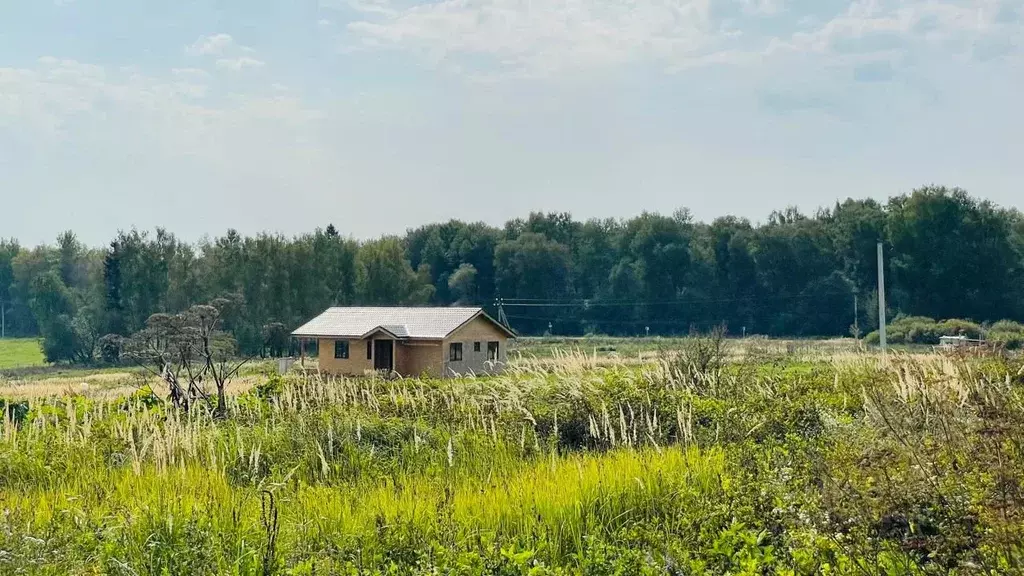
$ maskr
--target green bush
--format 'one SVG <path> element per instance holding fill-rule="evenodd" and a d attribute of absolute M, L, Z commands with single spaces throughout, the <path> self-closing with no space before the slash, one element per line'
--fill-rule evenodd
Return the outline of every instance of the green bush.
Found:
<path fill-rule="evenodd" d="M 158 407 L 163 405 L 163 401 L 156 395 L 151 386 L 147 384 L 141 387 L 125 399 L 122 403 L 122 408 L 127 409 L 129 405 L 140 406 L 149 409 Z"/>
<path fill-rule="evenodd" d="M 965 336 L 972 339 L 984 339 L 1008 350 L 1024 349 L 1024 324 L 1009 320 L 1001 320 L 986 328 L 970 320 L 958 319 L 949 319 L 938 321 L 925 317 L 910 316 L 899 317 L 887 326 L 887 341 L 891 344 L 913 344 L 938 345 L 942 336 Z M 880 339 L 877 330 L 864 336 L 864 344 L 877 345 Z"/>
<path fill-rule="evenodd" d="M 100 357 L 104 363 L 111 365 L 118 364 L 121 359 L 125 344 L 125 337 L 115 334 L 108 334 L 98 339 L 98 348 Z"/>
<path fill-rule="evenodd" d="M 887 325 L 887 341 L 891 344 L 910 344 L 939 345 L 941 336 L 957 336 L 961 335 L 974 339 L 983 337 L 983 326 L 971 321 L 962 319 L 950 319 L 938 321 L 927 317 L 913 316 L 897 317 L 891 324 Z M 878 332 L 874 331 L 865 336 L 864 340 L 865 344 L 878 344 L 880 340 Z"/>
<path fill-rule="evenodd" d="M 1024 348 L 1024 324 L 1013 321 L 1006 320 L 1002 320 L 993 324 L 987 331 L 987 339 L 993 343 L 999 345 L 1008 350 L 1018 350 Z"/>
<path fill-rule="evenodd" d="M 267 379 L 255 385 L 252 390 L 254 395 L 263 400 L 268 401 L 279 396 L 283 392 L 284 384 L 282 377 L 277 374 L 271 374 Z"/>
<path fill-rule="evenodd" d="M 983 337 L 983 332 L 982 327 L 978 324 L 968 320 L 956 319 L 952 319 L 942 321 L 938 323 L 938 329 L 940 333 L 935 336 L 934 344 L 938 344 L 940 336 L 955 336 L 962 335 L 972 339 L 977 339 Z"/>
<path fill-rule="evenodd" d="M 1024 333 L 1024 324 L 1015 321 L 1007 320 L 1000 320 L 989 327 L 988 331 L 991 333 L 1001 332 Z"/>
<path fill-rule="evenodd" d="M 15 400 L 0 398 L 0 421 L 5 419 L 16 424 L 21 424 L 26 418 L 29 412 L 29 405 L 27 401 L 23 400 Z"/>

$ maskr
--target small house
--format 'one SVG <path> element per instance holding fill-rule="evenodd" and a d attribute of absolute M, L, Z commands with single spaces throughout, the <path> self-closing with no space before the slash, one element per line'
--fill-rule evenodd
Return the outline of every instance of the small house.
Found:
<path fill-rule="evenodd" d="M 512 331 L 477 307 L 332 307 L 294 331 L 292 335 L 304 342 L 314 340 L 318 342 L 320 371 L 340 375 L 361 375 L 375 370 L 407 376 L 448 377 L 473 374 L 493 374 L 502 371 L 507 361 L 508 339 L 516 337 Z"/>
<path fill-rule="evenodd" d="M 986 344 L 983 339 L 971 339 L 964 335 L 948 336 L 941 336 L 939 340 L 939 344 L 936 348 L 941 351 L 951 351 L 965 349 L 983 348 Z"/>
<path fill-rule="evenodd" d="M 952 349 L 966 347 L 968 344 L 967 336 L 959 335 L 957 336 L 940 336 L 939 348 L 943 349 Z"/>

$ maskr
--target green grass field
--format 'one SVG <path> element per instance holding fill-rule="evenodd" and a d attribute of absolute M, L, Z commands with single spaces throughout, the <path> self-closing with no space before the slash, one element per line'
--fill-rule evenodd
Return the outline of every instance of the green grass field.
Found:
<path fill-rule="evenodd" d="M 19 368 L 44 365 L 45 361 L 38 339 L 27 338 L 25 339 L 8 339 L 0 340 L 0 369 Z"/>

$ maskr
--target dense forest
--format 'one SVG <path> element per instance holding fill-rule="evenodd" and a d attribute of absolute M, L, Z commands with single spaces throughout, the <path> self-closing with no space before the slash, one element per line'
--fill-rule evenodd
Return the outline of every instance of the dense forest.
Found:
<path fill-rule="evenodd" d="M 1018 210 L 1001 208 L 958 189 L 927 187 L 882 202 L 850 199 L 808 215 L 791 208 L 773 213 L 764 224 L 726 215 L 709 223 L 695 221 L 685 209 L 670 216 L 648 213 L 629 219 L 575 220 L 568 214 L 536 214 L 507 222 L 503 228 L 454 220 L 410 230 L 404 235 L 359 242 L 330 226 L 294 238 L 265 234 L 247 238 L 230 229 L 225 236 L 190 244 L 165 231 L 122 231 L 104 248 L 86 247 L 70 231 L 59 235 L 54 245 L 25 247 L 15 239 L 0 240 L 0 308 L 4 309 L 6 336 L 41 336 L 49 360 L 88 361 L 102 356 L 104 336 L 134 334 L 154 312 L 176 312 L 195 304 L 217 300 L 225 311 L 224 323 L 245 353 L 275 354 L 288 346 L 287 332 L 329 305 L 495 304 L 499 298 L 510 325 L 522 334 L 677 334 L 724 323 L 732 333 L 804 336 L 846 335 L 876 326 L 876 242 L 884 241 L 887 258 L 887 296 L 890 313 L 987 321 L 1024 318 L 1024 216 Z"/>

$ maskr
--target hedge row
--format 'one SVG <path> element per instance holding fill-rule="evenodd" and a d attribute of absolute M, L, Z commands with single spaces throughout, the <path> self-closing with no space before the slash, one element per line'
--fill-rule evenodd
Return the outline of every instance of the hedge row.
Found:
<path fill-rule="evenodd" d="M 1007 320 L 1003 320 L 987 326 L 963 319 L 950 319 L 938 321 L 925 317 L 912 316 L 897 319 L 887 326 L 887 341 L 892 344 L 915 344 L 938 345 L 941 336 L 965 336 L 972 339 L 983 338 L 987 341 L 1001 345 L 1007 349 L 1024 349 L 1024 324 Z M 863 341 L 868 344 L 877 344 L 879 340 L 879 332 L 875 331 L 868 334 Z"/>

